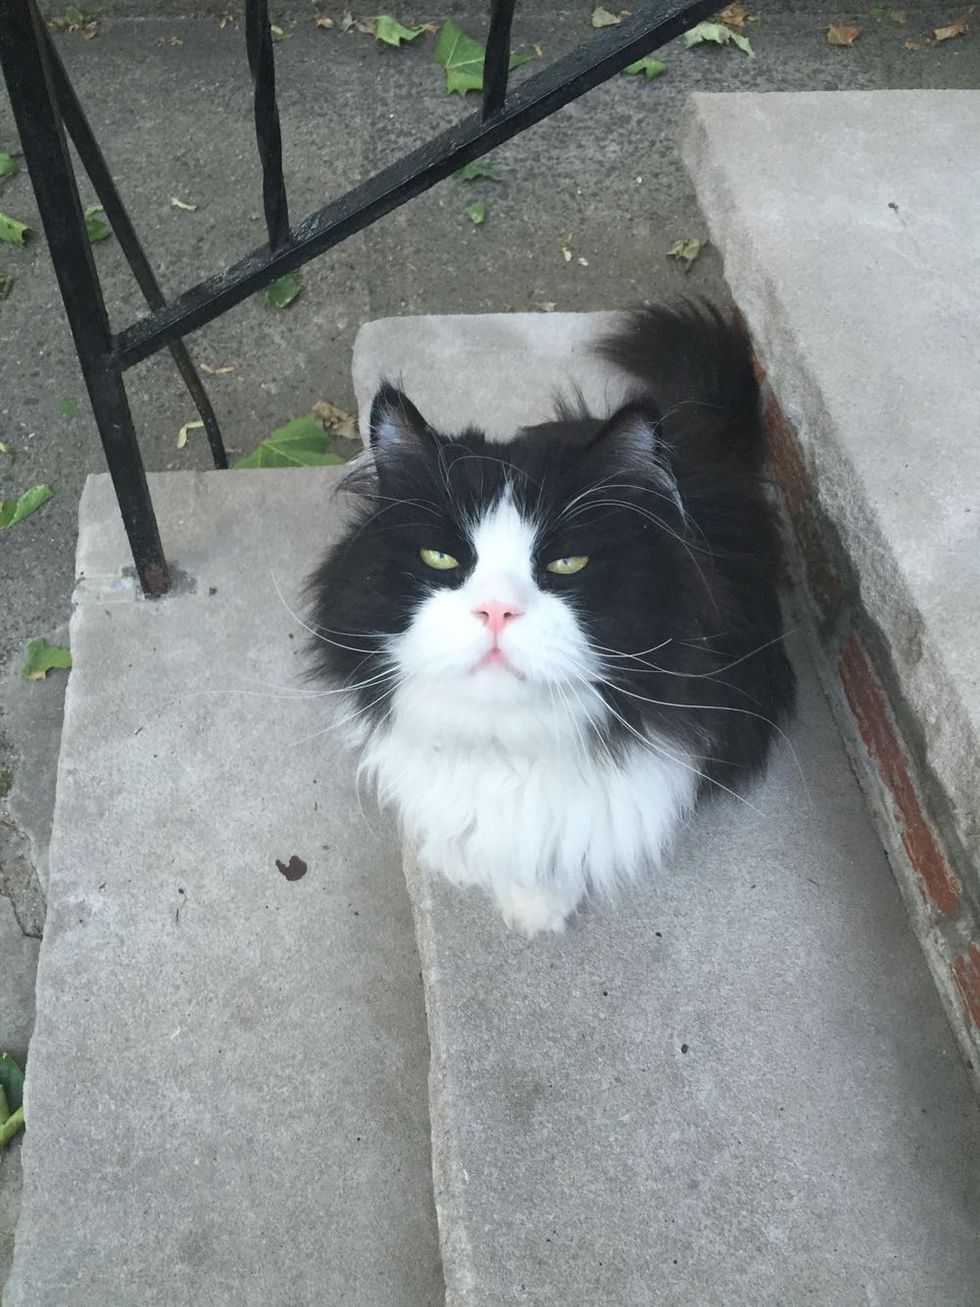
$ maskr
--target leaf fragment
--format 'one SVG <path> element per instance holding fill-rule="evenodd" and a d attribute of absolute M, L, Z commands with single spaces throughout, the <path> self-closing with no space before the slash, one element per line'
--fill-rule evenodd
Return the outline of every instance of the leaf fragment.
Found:
<path fill-rule="evenodd" d="M 254 450 L 236 461 L 234 468 L 260 468 L 335 465 L 344 463 L 343 459 L 327 450 L 328 437 L 323 427 L 312 413 L 292 420 L 276 430 Z"/>
<path fill-rule="evenodd" d="M 202 363 L 200 367 L 202 371 L 209 375 L 225 375 L 235 371 L 235 365 L 211 365 Z"/>
<path fill-rule="evenodd" d="M 895 23 L 899 25 L 904 25 L 907 17 L 906 10 L 894 9 L 888 11 L 888 17 Z"/>
<path fill-rule="evenodd" d="M 559 247 L 565 262 L 570 262 L 573 256 L 571 246 L 572 234 L 570 231 L 562 235 L 559 243 Z"/>
<path fill-rule="evenodd" d="M 301 286 L 298 275 L 294 273 L 288 273 L 272 282 L 265 290 L 265 300 L 274 307 L 281 310 L 286 308 L 296 299 L 300 292 Z"/>
<path fill-rule="evenodd" d="M 869 9 L 870 17 L 877 23 L 884 21 L 886 12 L 883 6 L 876 6 Z"/>
<path fill-rule="evenodd" d="M 740 3 L 730 3 L 715 16 L 714 20 L 727 26 L 742 29 L 749 20 L 749 16 L 744 6 Z"/>
<path fill-rule="evenodd" d="M 935 28 L 933 34 L 936 42 L 941 42 L 965 35 L 966 29 L 965 24 L 959 20 L 954 23 Z"/>
<path fill-rule="evenodd" d="M 685 46 L 689 48 L 704 43 L 711 43 L 722 45 L 733 43 L 749 57 L 754 57 L 754 52 L 748 39 L 729 27 L 717 22 L 701 22 L 685 33 L 683 38 Z"/>
<path fill-rule="evenodd" d="M 677 240 L 667 252 L 667 257 L 672 257 L 679 261 L 684 261 L 685 271 L 689 270 L 694 261 L 699 257 L 703 244 L 700 240 L 696 239 Z"/>
<path fill-rule="evenodd" d="M 45 680 L 48 671 L 55 669 L 69 669 L 72 665 L 72 658 L 69 648 L 50 644 L 41 636 L 28 642 L 25 661 L 20 670 L 21 677 L 34 681 Z"/>
<path fill-rule="evenodd" d="M 58 408 L 61 415 L 67 418 L 74 418 L 78 416 L 78 404 L 73 398 L 67 397 L 59 398 L 58 404 Z"/>
<path fill-rule="evenodd" d="M 188 437 L 190 431 L 204 428 L 204 422 L 199 419 L 194 419 L 184 423 L 179 430 L 176 440 L 176 447 L 181 450 L 186 446 Z"/>
<path fill-rule="evenodd" d="M 621 24 L 622 16 L 616 15 L 601 6 L 596 6 L 593 11 L 591 17 L 591 25 L 595 28 L 600 28 L 608 26 Z"/>
<path fill-rule="evenodd" d="M 501 173 L 496 166 L 484 160 L 478 160 L 465 164 L 453 174 L 460 182 L 469 182 L 480 179 L 485 179 L 497 182 L 502 180 Z"/>
<path fill-rule="evenodd" d="M 389 15 L 384 14 L 377 16 L 374 34 L 376 39 L 397 48 L 405 42 L 411 42 L 421 35 L 425 29 L 422 25 L 408 27 L 404 25 Z"/>
<path fill-rule="evenodd" d="M 0 150 L 0 177 L 13 175 L 17 170 L 17 166 L 16 162 L 10 154 Z"/>
<path fill-rule="evenodd" d="M 30 488 L 17 497 L 0 501 L 0 529 L 7 528 L 18 524 L 52 498 L 53 492 L 47 484 L 40 484 Z"/>
<path fill-rule="evenodd" d="M 32 230 L 29 226 L 18 221 L 6 214 L 0 212 L 0 240 L 24 247 L 27 237 L 32 234 Z"/>
<path fill-rule="evenodd" d="M 648 80 L 653 80 L 667 71 L 666 63 L 650 56 L 646 56 L 628 65 L 622 70 L 623 74 L 633 76 L 645 73 Z"/>
<path fill-rule="evenodd" d="M 318 28 L 325 30 L 329 30 L 335 27 L 335 23 L 333 19 L 325 15 L 318 14 L 314 16 L 314 25 Z"/>
<path fill-rule="evenodd" d="M 197 211 L 199 206 L 195 203 L 191 203 L 185 202 L 178 197 L 172 195 L 170 202 L 171 207 L 182 211 L 191 212 Z"/>
<path fill-rule="evenodd" d="M 432 55 L 445 71 L 445 85 L 448 95 L 457 92 L 463 97 L 469 91 L 479 91 L 483 89 L 483 75 L 485 54 L 483 46 L 463 32 L 453 20 L 449 19 L 440 28 Z M 513 69 L 531 60 L 534 56 L 528 53 L 519 54 L 515 53 L 510 55 L 509 70 Z"/>
<path fill-rule="evenodd" d="M 916 52 L 921 50 L 921 44 L 912 40 L 908 39 L 904 43 L 904 48 L 910 52 Z"/>
<path fill-rule="evenodd" d="M 335 434 L 347 440 L 357 441 L 359 437 L 356 414 L 342 409 L 328 400 L 319 400 L 313 406 L 312 414 L 319 419 L 323 426 Z"/>
<path fill-rule="evenodd" d="M 474 225 L 479 226 L 485 222 L 487 210 L 485 202 L 480 200 L 467 205 L 464 211 Z"/>
<path fill-rule="evenodd" d="M 13 286 L 14 279 L 11 274 L 0 273 L 0 301 L 8 297 Z"/>
<path fill-rule="evenodd" d="M 97 216 L 103 210 L 101 205 L 94 204 L 87 207 L 84 211 L 84 218 L 86 229 L 90 242 L 94 244 L 105 239 L 111 235 L 111 228 L 105 221 Z"/>
<path fill-rule="evenodd" d="M 345 10 L 340 21 L 340 27 L 342 31 L 347 32 L 355 25 L 355 20 L 350 10 Z"/>
<path fill-rule="evenodd" d="M 7 1052 L 3 1052 L 0 1056 L 0 1087 L 2 1087 L 9 1112 L 15 1112 L 22 1106 L 23 1098 L 24 1073 L 19 1066 Z"/>
<path fill-rule="evenodd" d="M 826 31 L 826 42 L 832 46 L 847 47 L 852 46 L 862 33 L 862 29 L 856 26 L 844 24 L 830 24 Z"/>

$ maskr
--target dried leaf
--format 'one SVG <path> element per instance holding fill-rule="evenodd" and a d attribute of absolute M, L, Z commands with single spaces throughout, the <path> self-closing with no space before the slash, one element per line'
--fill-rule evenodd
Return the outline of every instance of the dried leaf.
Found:
<path fill-rule="evenodd" d="M 376 32 L 377 19 L 373 17 L 356 18 L 354 22 L 354 29 L 360 33 L 374 36 Z"/>
<path fill-rule="evenodd" d="M 335 28 L 335 21 L 327 16 L 318 14 L 314 18 L 314 23 L 316 27 L 325 30 L 329 30 Z"/>
<path fill-rule="evenodd" d="M 172 196 L 170 200 L 170 206 L 181 211 L 192 212 L 197 211 L 199 205 L 192 203 L 188 203 L 183 201 L 177 197 Z"/>
<path fill-rule="evenodd" d="M 906 40 L 904 43 L 904 48 L 910 52 L 916 52 L 921 50 L 921 44 L 911 40 Z"/>
<path fill-rule="evenodd" d="M 265 300 L 274 307 L 281 310 L 287 308 L 299 295 L 301 288 L 298 273 L 288 273 L 272 282 L 265 290 Z"/>
<path fill-rule="evenodd" d="M 224 365 L 214 366 L 205 364 L 200 365 L 202 371 L 209 375 L 223 375 L 231 373 L 235 371 L 235 365 Z"/>
<path fill-rule="evenodd" d="M 376 22 L 375 36 L 377 40 L 399 48 L 403 43 L 413 41 L 423 33 L 425 29 L 422 25 L 412 26 L 405 26 L 389 15 L 378 15 Z"/>
<path fill-rule="evenodd" d="M 852 45 L 863 32 L 860 27 L 843 24 L 830 24 L 826 31 L 826 42 L 833 46 L 848 47 Z"/>
<path fill-rule="evenodd" d="M 595 28 L 600 28 L 608 26 L 621 24 L 622 17 L 615 15 L 601 6 L 594 7 L 591 17 L 591 25 Z"/>
<path fill-rule="evenodd" d="M 17 164 L 10 154 L 5 152 L 0 151 L 0 177 L 13 175 L 17 170 Z"/>
<path fill-rule="evenodd" d="M 57 668 L 71 669 L 72 657 L 68 648 L 60 646 L 50 645 L 43 637 L 29 641 L 26 652 L 26 659 L 20 670 L 21 677 L 32 680 L 44 680 L 48 671 Z"/>
<path fill-rule="evenodd" d="M 316 401 L 313 407 L 313 413 L 325 427 L 335 434 L 345 439 L 355 441 L 359 439 L 356 414 L 346 411 L 327 400 Z"/>
<path fill-rule="evenodd" d="M 181 426 L 176 439 L 176 447 L 181 450 L 186 446 L 189 432 L 193 430 L 204 428 L 203 420 L 195 419 L 187 422 Z"/>
<path fill-rule="evenodd" d="M 934 38 L 937 43 L 965 35 L 966 29 L 965 25 L 962 22 L 958 21 L 951 24 L 934 29 Z"/>
<path fill-rule="evenodd" d="M 235 462 L 234 468 L 250 468 L 316 466 L 341 464 L 345 461 L 337 455 L 326 451 L 327 436 L 321 424 L 310 414 L 293 420 L 276 430 L 253 451 Z"/>
<path fill-rule="evenodd" d="M 744 27 L 749 18 L 748 14 L 744 6 L 739 3 L 731 3 L 716 15 L 714 20 L 727 26 L 740 29 Z"/>
<path fill-rule="evenodd" d="M 355 25 L 355 19 L 349 10 L 345 10 L 340 21 L 340 27 L 342 31 L 347 32 Z"/>
<path fill-rule="evenodd" d="M 27 225 L 22 223 L 3 213 L 0 213 L 0 240 L 23 247 L 28 236 L 32 235 L 32 229 Z"/>
<path fill-rule="evenodd" d="M 702 248 L 702 241 L 695 239 L 689 239 L 676 241 L 667 252 L 667 257 L 673 257 L 679 261 L 683 260 L 685 264 L 685 271 L 689 269 L 693 262 L 698 258 Z"/>
<path fill-rule="evenodd" d="M 0 529 L 11 527 L 22 521 L 48 501 L 54 493 L 47 484 L 39 484 L 29 489 L 16 498 L 0 500 Z"/>
<path fill-rule="evenodd" d="M 711 43 L 722 45 L 733 43 L 749 57 L 755 57 L 748 39 L 728 27 L 716 22 L 701 22 L 684 34 L 684 44 L 688 48 L 704 43 Z"/>
<path fill-rule="evenodd" d="M 666 72 L 668 66 L 663 62 L 647 55 L 622 69 L 624 75 L 637 75 L 645 73 L 648 80 L 652 80 Z"/>
<path fill-rule="evenodd" d="M 14 279 L 12 275 L 4 273 L 0 273 L 0 300 L 6 299 L 9 295 L 13 287 Z"/>
<path fill-rule="evenodd" d="M 480 179 L 485 179 L 497 182 L 502 180 L 499 170 L 493 165 L 483 160 L 478 160 L 464 165 L 453 174 L 460 182 L 468 182 Z"/>

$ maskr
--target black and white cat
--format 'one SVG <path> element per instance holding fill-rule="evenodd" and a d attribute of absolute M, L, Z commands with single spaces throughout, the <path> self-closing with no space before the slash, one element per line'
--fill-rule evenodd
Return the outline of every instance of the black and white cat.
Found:
<path fill-rule="evenodd" d="M 744 330 L 711 309 L 684 308 L 624 315 L 622 330 L 595 347 L 608 362 L 633 378 L 636 398 L 603 420 L 563 404 L 554 421 L 521 431 L 509 444 L 491 443 L 476 429 L 449 436 L 434 432 L 404 393 L 384 383 L 371 408 L 370 451 L 346 479 L 356 507 L 351 524 L 310 582 L 317 672 L 350 691 L 348 722 L 382 801 L 395 807 L 423 865 L 461 885 L 477 884 L 491 893 L 507 923 L 525 932 L 559 931 L 587 893 L 602 894 L 660 864 L 675 832 L 702 795 L 736 790 L 764 765 L 776 725 L 793 706 L 794 676 L 783 649 L 777 586 L 781 565 L 777 524 L 766 493 L 756 385 Z"/>

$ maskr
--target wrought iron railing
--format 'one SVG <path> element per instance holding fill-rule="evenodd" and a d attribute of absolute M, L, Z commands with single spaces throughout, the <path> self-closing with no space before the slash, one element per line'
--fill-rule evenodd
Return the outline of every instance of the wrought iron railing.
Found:
<path fill-rule="evenodd" d="M 717 7 L 719 0 L 656 0 L 622 24 L 599 29 L 583 45 L 533 74 L 508 94 L 511 25 L 515 0 L 492 0 L 480 109 L 293 226 L 289 222 L 276 94 L 274 52 L 267 0 L 246 0 L 245 36 L 248 61 L 254 85 L 254 114 L 268 243 L 167 302 L 162 293 L 98 144 L 34 0 L 3 0 L 0 9 L 0 59 L 52 260 L 141 585 L 148 596 L 166 593 L 170 580 L 124 384 L 124 370 L 168 346 L 204 425 L 215 467 L 228 467 L 217 418 L 182 339 L 271 282 L 306 263 L 508 139 L 523 131 L 678 35 Z M 68 133 L 147 303 L 149 312 L 117 333 L 112 332 L 87 232 L 66 138 Z"/>

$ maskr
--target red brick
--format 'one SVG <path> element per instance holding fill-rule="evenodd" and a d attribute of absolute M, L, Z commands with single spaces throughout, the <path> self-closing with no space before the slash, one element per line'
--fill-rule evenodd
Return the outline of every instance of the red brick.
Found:
<path fill-rule="evenodd" d="M 970 942 L 967 951 L 957 956 L 952 963 L 951 972 L 967 1013 L 975 1026 L 980 1028 L 980 946 L 975 942 Z"/>
<path fill-rule="evenodd" d="M 923 897 L 941 915 L 952 913 L 959 905 L 959 887 L 938 845 L 932 830 L 922 811 L 907 766 L 905 752 L 892 726 L 888 709 L 868 660 L 856 636 L 851 634 L 838 660 L 838 670 L 847 698 L 865 744 L 894 800 L 902 827 L 901 838 L 907 853 L 920 878 Z"/>

